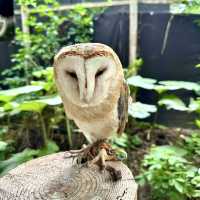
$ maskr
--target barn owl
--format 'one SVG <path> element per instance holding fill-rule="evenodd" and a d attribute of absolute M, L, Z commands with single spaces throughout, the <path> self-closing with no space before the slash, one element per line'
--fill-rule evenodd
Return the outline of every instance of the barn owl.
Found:
<path fill-rule="evenodd" d="M 88 141 L 92 144 L 89 149 L 85 148 L 85 152 L 90 152 L 90 156 L 92 155 L 91 163 L 100 163 L 104 168 L 106 160 L 115 160 L 110 145 L 106 144 L 105 140 L 110 138 L 115 133 L 121 134 L 125 127 L 127 121 L 128 103 L 128 89 L 124 80 L 123 69 L 120 60 L 114 51 L 109 47 L 103 44 L 95 43 L 83 43 L 64 47 L 58 52 L 54 59 L 54 67 L 55 79 L 58 90 L 63 102 L 65 111 L 68 118 L 72 119 L 83 133 Z M 98 149 L 95 156 L 94 154 L 94 148 Z"/>

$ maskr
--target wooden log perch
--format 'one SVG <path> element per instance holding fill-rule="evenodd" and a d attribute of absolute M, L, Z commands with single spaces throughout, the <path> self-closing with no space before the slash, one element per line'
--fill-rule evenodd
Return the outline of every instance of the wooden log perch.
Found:
<path fill-rule="evenodd" d="M 107 162 L 113 167 L 122 171 L 122 180 L 113 182 L 110 175 L 107 171 L 100 172 L 97 166 L 87 167 L 81 167 L 76 164 L 76 159 L 68 158 L 64 158 L 64 152 L 42 157 L 28 162 L 19 166 L 11 171 L 0 179 L 0 200 L 72 200 L 137 200 L 137 185 L 134 180 L 133 176 L 127 166 L 120 162 Z"/>

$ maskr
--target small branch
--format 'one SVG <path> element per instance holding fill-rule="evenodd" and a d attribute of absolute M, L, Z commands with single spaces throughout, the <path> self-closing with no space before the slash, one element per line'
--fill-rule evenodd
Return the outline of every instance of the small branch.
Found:
<path fill-rule="evenodd" d="M 104 2 L 88 3 L 79 3 L 78 5 L 81 5 L 86 8 L 90 8 L 107 7 L 125 5 L 129 5 L 129 0 L 123 0 L 125 1 L 120 1 Z M 68 5 L 63 5 L 58 8 L 59 9 L 50 8 L 47 10 L 45 11 L 61 11 L 70 10 L 74 9 L 77 5 L 77 4 L 72 4 Z M 15 10 L 15 14 L 17 15 L 20 14 L 19 10 Z M 32 12 L 31 9 L 30 12 Z"/>
<path fill-rule="evenodd" d="M 30 44 L 30 39 L 29 37 L 30 33 L 30 29 L 28 25 L 27 26 L 27 22 L 29 15 L 29 11 L 27 6 L 23 5 L 21 5 L 21 9 L 20 13 L 21 15 L 22 31 L 24 35 L 24 41 L 25 45 L 24 46 L 26 49 L 26 54 L 30 54 L 27 52 L 29 52 Z M 26 58 L 24 58 L 25 60 L 25 72 L 27 79 L 26 83 L 29 84 L 30 80 L 29 79 L 29 69 L 28 71 L 29 66 L 28 66 L 29 64 Z"/>

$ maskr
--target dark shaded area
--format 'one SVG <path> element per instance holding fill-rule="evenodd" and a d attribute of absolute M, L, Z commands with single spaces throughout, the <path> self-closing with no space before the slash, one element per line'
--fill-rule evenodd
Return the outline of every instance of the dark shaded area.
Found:
<path fill-rule="evenodd" d="M 95 21 L 94 30 L 95 30 L 94 35 L 94 42 L 97 42 L 106 44 L 112 47 L 114 50 L 118 55 L 123 65 L 123 66 L 127 67 L 128 65 L 129 45 L 129 10 L 128 6 L 114 6 L 116 7 L 109 8 L 102 14 L 96 17 Z"/>
<path fill-rule="evenodd" d="M 1 69 L 5 69 L 9 68 L 9 67 L 11 64 L 10 55 L 13 53 L 14 49 L 12 45 L 11 46 L 11 41 L 0 41 L 0 71 Z"/>
<path fill-rule="evenodd" d="M 144 60 L 144 64 L 140 72 L 141 76 L 153 78 L 159 80 L 177 80 L 197 82 L 200 81 L 200 70 L 194 67 L 200 62 L 200 28 L 194 22 L 195 20 L 200 19 L 200 16 L 196 15 L 175 15 L 172 19 L 166 45 L 164 48 L 164 40 L 166 28 L 171 15 L 167 12 L 157 13 L 144 13 L 140 14 L 139 21 L 140 26 L 139 27 L 139 54 Z M 184 112 L 168 111 L 161 109 L 158 113 L 156 120 L 159 123 L 171 126 L 191 127 L 195 116 Z M 152 104 L 156 104 L 156 94 L 150 91 L 140 90 L 139 96 L 139 100 L 145 103 Z M 187 103 L 188 103 L 190 97 L 195 97 L 194 92 L 182 90 L 173 92 Z M 148 120 L 153 121 L 154 116 Z"/>
<path fill-rule="evenodd" d="M 12 39 L 14 35 L 14 23 L 13 14 L 14 16 L 13 0 L 0 0 L 0 41 L 3 41 Z"/>
<path fill-rule="evenodd" d="M 195 81 L 199 81 L 200 70 L 194 68 L 195 65 L 200 62 L 200 28 L 194 22 L 195 20 L 200 19 L 200 16 L 192 15 L 187 16 L 179 15 L 175 15 L 172 21 L 166 45 L 165 50 L 162 55 L 161 50 L 163 45 L 166 27 L 170 16 L 168 13 L 156 13 L 152 15 L 147 13 L 143 13 L 139 18 L 140 24 L 139 28 L 140 36 L 139 42 L 140 50 L 139 55 L 143 58 L 145 62 L 141 72 L 142 75 L 158 79 L 159 80 L 176 80 Z"/>
<path fill-rule="evenodd" d="M 0 0 L 0 15 L 4 17 L 8 17 L 7 18 L 12 16 L 14 15 L 13 6 L 13 0 Z"/>
<path fill-rule="evenodd" d="M 11 19 L 12 19 L 13 15 L 14 15 L 13 4 L 13 0 L 0 0 L 0 18 L 3 17 L 0 21 L 0 32 L 2 32 L 2 35 L 0 35 L 0 69 L 2 65 L 3 66 L 7 67 L 9 66 L 11 62 L 10 61 L 9 56 L 12 52 L 12 49 L 10 45 L 10 39 L 12 39 L 14 35 L 14 25 L 11 21 L 11 24 L 8 25 L 7 28 L 5 26 L 5 31 L 3 31 L 4 27 L 4 20 Z"/>

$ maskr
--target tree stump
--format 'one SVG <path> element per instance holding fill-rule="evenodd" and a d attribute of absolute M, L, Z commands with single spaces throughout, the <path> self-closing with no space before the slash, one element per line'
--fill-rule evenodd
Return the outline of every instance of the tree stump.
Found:
<path fill-rule="evenodd" d="M 134 180 L 133 176 L 127 166 L 120 162 L 107 162 L 113 167 L 122 171 L 122 180 L 114 182 L 111 177 L 108 171 L 99 172 L 98 166 L 84 167 L 76 164 L 76 158 L 64 158 L 64 153 L 62 152 L 56 154 L 45 156 L 28 162 L 19 166 L 11 171 L 0 179 L 0 200 L 72 200 L 137 200 L 137 185 Z"/>

